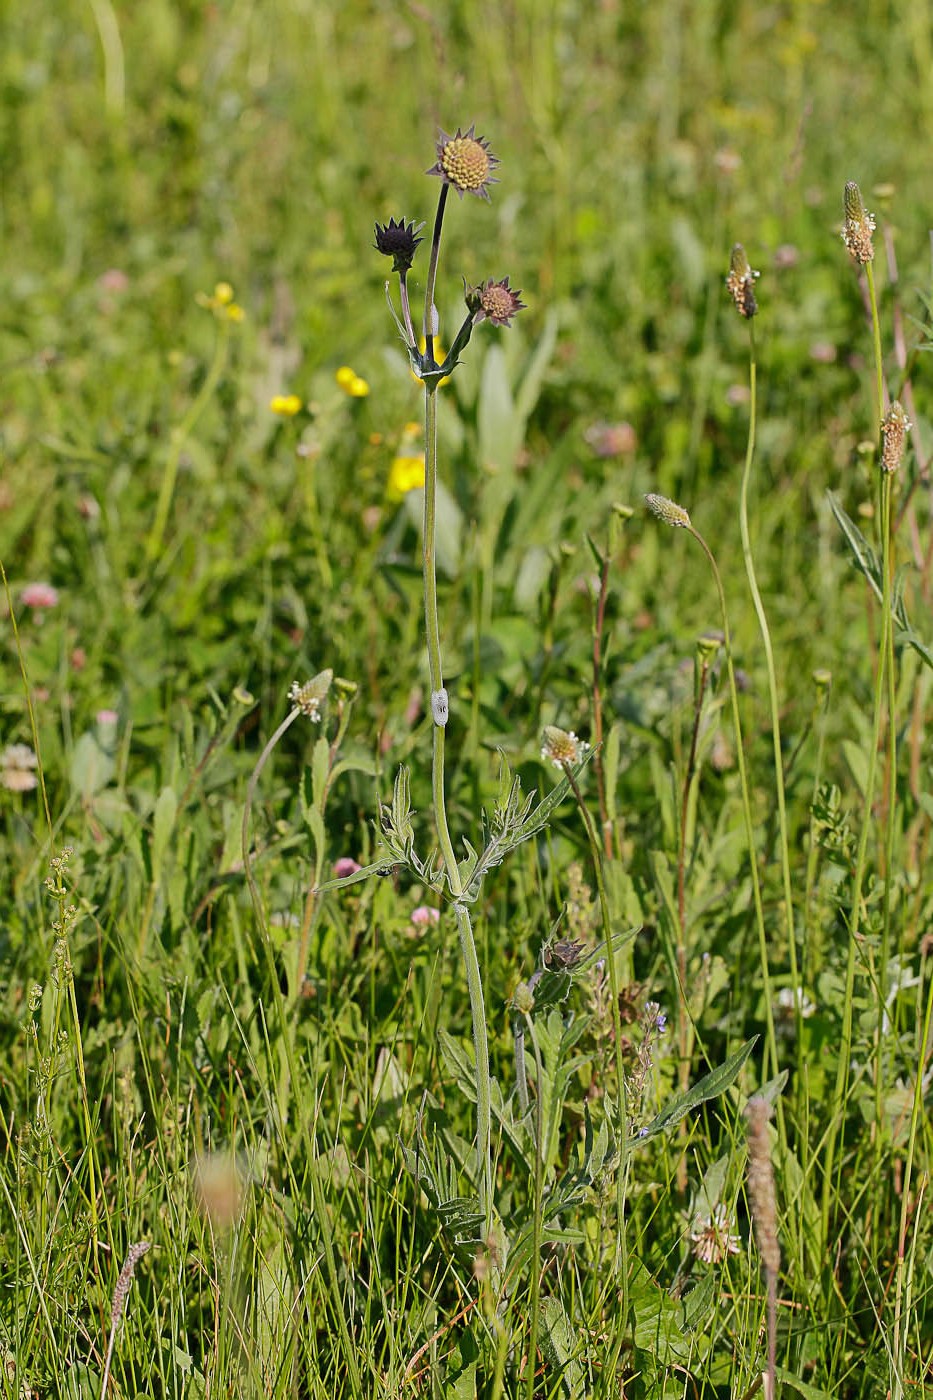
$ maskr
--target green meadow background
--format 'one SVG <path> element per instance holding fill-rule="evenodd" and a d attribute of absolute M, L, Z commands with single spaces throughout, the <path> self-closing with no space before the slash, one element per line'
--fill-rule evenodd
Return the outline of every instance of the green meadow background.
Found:
<path fill-rule="evenodd" d="M 774 1140 L 782 1271 L 779 1285 L 778 1393 L 880 1397 L 933 1394 L 933 1232 L 930 1213 L 931 673 L 917 649 L 898 645 L 896 802 L 890 826 L 881 779 L 865 803 L 881 611 L 828 504 L 830 491 L 870 540 L 878 525 L 875 390 L 865 284 L 841 243 L 842 193 L 848 179 L 877 217 L 875 276 L 891 395 L 903 393 L 915 426 L 896 494 L 898 585 L 918 639 L 931 646 L 930 460 L 933 9 L 929 3 L 470 0 L 470 4 L 329 0 L 3 0 L 0 44 L 0 746 L 30 745 L 43 783 L 0 788 L 0 1391 L 9 1396 L 100 1396 L 116 1281 L 131 1244 L 147 1240 L 117 1332 L 108 1391 L 123 1396 L 751 1396 L 765 1367 L 763 1277 L 745 1198 L 744 1104 L 765 1079 L 769 990 L 786 1078 L 781 1136 Z M 452 1196 L 470 1197 L 468 1079 L 456 1076 L 452 1047 L 470 1048 L 470 1019 L 450 913 L 412 923 L 412 910 L 438 902 L 403 873 L 309 896 L 347 858 L 378 861 L 377 806 L 409 767 L 420 847 L 432 846 L 419 494 L 389 489 L 395 461 L 420 450 L 421 391 L 407 365 L 382 289 L 390 265 L 372 249 L 374 220 L 428 220 L 440 186 L 426 173 L 440 128 L 486 137 L 500 161 L 490 202 L 450 199 L 436 297 L 448 345 L 462 318 L 462 282 L 509 278 L 528 306 L 508 330 L 479 326 L 452 382 L 440 390 L 440 619 L 452 716 L 448 732 L 448 805 L 456 840 L 480 838 L 503 751 L 529 791 L 548 792 L 556 779 L 538 754 L 544 724 L 593 738 L 593 618 L 599 553 L 611 555 L 601 652 L 604 738 L 613 735 L 607 864 L 614 927 L 640 929 L 627 952 L 633 1039 L 615 1048 L 597 972 L 578 977 L 548 1028 L 556 1069 L 554 1151 L 538 1184 L 506 1133 L 499 1137 L 498 1205 L 514 1243 L 614 1092 L 615 1052 L 635 1056 L 646 1001 L 658 1002 L 669 1027 L 640 1087 L 643 1120 L 758 1035 L 738 1079 L 626 1167 L 625 1248 L 612 1249 L 614 1184 L 592 1180 L 549 1239 L 533 1290 L 526 1255 L 497 1296 L 477 1263 L 475 1243 L 455 1237 L 402 1156 L 420 1138 L 436 1143 Z M 529 979 L 564 907 L 562 932 L 596 950 L 601 936 L 584 824 L 572 803 L 502 867 L 475 907 L 494 1071 L 507 1097 L 514 1083 L 514 989 Z M 742 704 L 768 928 L 769 988 L 756 938 L 726 678 L 720 661 L 705 698 L 689 867 L 689 1062 L 678 1064 L 678 987 L 671 908 L 698 636 L 722 625 L 709 565 L 686 535 L 643 510 L 646 491 L 690 510 L 723 572 Z M 738 494 L 750 415 L 748 330 L 724 290 L 731 246 L 743 242 L 759 278 L 757 444 L 751 491 L 753 553 L 774 639 L 790 813 L 799 981 L 794 986 L 784 939 L 767 684 L 760 638 L 743 571 Z M 889 966 L 879 973 L 880 924 L 871 918 L 858 950 L 851 1096 L 836 1100 L 853 842 L 870 823 L 868 903 L 877 914 L 884 884 L 892 931 Z M 262 749 L 287 714 L 289 685 L 329 668 L 348 684 L 331 692 L 321 726 L 295 723 L 248 788 Z M 690 1233 L 705 1202 L 727 1201 L 740 1252 L 705 1264 Z M 411 280 L 416 318 L 427 256 L 422 247 Z M 348 365 L 369 391 L 350 395 L 335 373 Z M 29 584 L 56 589 L 57 602 L 29 606 Z M 273 413 L 273 396 L 299 395 L 295 417 Z M 229 320 L 217 285 L 228 283 L 243 318 Z M 820 1175 L 828 1141 L 839 1141 L 828 1188 Z M 244 814 L 258 906 L 246 880 Z M 594 766 L 583 795 L 598 820 Z"/>

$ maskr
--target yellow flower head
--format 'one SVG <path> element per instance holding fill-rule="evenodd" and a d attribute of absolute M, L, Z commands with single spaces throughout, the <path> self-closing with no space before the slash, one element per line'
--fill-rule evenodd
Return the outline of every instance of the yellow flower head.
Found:
<path fill-rule="evenodd" d="M 335 380 L 344 393 L 350 397 L 359 398 L 366 397 L 370 391 L 370 387 L 368 381 L 361 377 L 348 365 L 343 365 L 335 372 Z"/>
<path fill-rule="evenodd" d="M 201 292 L 197 293 L 195 299 L 200 306 L 211 311 L 218 320 L 227 321 L 233 323 L 241 323 L 245 316 L 244 310 L 234 299 L 234 290 L 230 283 L 223 281 L 216 283 L 212 295 Z"/>
<path fill-rule="evenodd" d="M 426 173 L 439 176 L 445 184 L 452 186 L 461 198 L 467 192 L 485 199 L 489 198 L 488 185 L 497 182 L 491 171 L 499 164 L 498 158 L 489 150 L 489 143 L 485 138 L 475 136 L 475 125 L 471 126 L 465 134 L 459 127 L 453 137 L 441 130 L 436 147 L 438 159 L 436 164 Z"/>
<path fill-rule="evenodd" d="M 425 476 L 425 464 L 423 454 L 406 453 L 404 449 L 394 458 L 391 465 L 386 490 L 387 499 L 396 503 L 401 501 L 411 490 L 423 488 Z"/>
<path fill-rule="evenodd" d="M 297 395 L 291 394 L 289 395 L 277 395 L 272 398 L 269 405 L 270 409 L 273 413 L 283 417 L 294 417 L 302 409 L 302 399 Z"/>

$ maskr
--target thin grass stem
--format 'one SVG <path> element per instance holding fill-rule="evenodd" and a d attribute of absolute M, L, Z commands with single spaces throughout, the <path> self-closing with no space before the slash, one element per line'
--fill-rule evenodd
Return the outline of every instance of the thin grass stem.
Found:
<path fill-rule="evenodd" d="M 754 827 L 735 674 L 727 606 L 720 573 L 714 556 L 705 539 L 691 523 L 686 528 L 703 550 L 711 567 L 718 596 L 723 626 L 724 643 L 736 745 L 736 755 L 749 856 L 753 901 L 759 940 L 759 949 L 768 1036 L 768 1050 L 775 1075 L 779 1064 L 775 1027 L 767 942 L 754 831 Z M 778 1120 L 782 1139 L 782 1147 L 787 1149 L 779 1100 Z"/>

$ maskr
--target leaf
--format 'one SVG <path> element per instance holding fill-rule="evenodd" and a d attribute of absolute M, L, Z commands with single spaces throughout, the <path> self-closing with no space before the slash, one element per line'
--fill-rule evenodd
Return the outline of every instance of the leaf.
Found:
<path fill-rule="evenodd" d="M 831 509 L 847 541 L 856 566 L 866 579 L 879 601 L 883 603 L 883 583 L 880 563 L 875 552 L 855 523 L 850 518 L 835 495 L 829 491 L 828 496 Z M 900 569 L 894 581 L 891 604 L 891 612 L 898 629 L 895 635 L 896 645 L 910 645 L 925 664 L 933 669 L 933 653 L 911 627 L 907 617 L 904 596 L 905 574 Z"/>
<path fill-rule="evenodd" d="M 314 888 L 313 893 L 318 894 L 346 887 L 366 880 L 376 875 L 383 876 L 391 872 L 395 867 L 391 860 L 386 859 L 382 861 L 370 864 L 347 876 L 336 878 L 323 882 Z"/>
<path fill-rule="evenodd" d="M 153 830 L 151 847 L 152 877 L 154 884 L 159 883 L 163 861 L 174 826 L 177 812 L 177 798 L 173 788 L 167 786 L 162 789 L 156 803 L 153 816 Z"/>
<path fill-rule="evenodd" d="M 550 1365 L 560 1371 L 561 1382 L 568 1400 L 575 1400 L 583 1394 L 584 1375 L 582 1366 L 576 1354 L 579 1349 L 579 1342 L 561 1301 L 556 1297 L 547 1297 L 541 1302 L 540 1314 L 542 1329 L 541 1342 L 543 1351 Z"/>
<path fill-rule="evenodd" d="M 437 566 L 448 578 L 455 578 L 459 573 L 462 551 L 463 517 L 457 502 L 442 480 L 438 480 L 436 486 L 435 545 Z M 413 525 L 420 531 L 423 523 L 423 489 L 414 489 L 406 493 L 403 503 L 403 509 Z"/>
<path fill-rule="evenodd" d="M 827 492 L 828 498 L 831 509 L 847 541 L 856 566 L 866 579 L 879 601 L 883 601 L 883 593 L 879 563 L 876 554 L 858 527 L 850 518 L 833 492 Z"/>
<path fill-rule="evenodd" d="M 537 607 L 539 598 L 550 576 L 553 565 L 549 551 L 544 546 L 531 546 L 522 556 L 513 590 L 513 595 L 516 607 L 525 613 L 534 613 Z"/>
<path fill-rule="evenodd" d="M 852 774 L 861 794 L 865 794 L 868 770 L 868 757 L 863 748 L 857 743 L 845 738 L 842 743 L 842 748 Z"/>
<path fill-rule="evenodd" d="M 807 1383 L 796 1377 L 790 1372 L 780 1367 L 775 1367 L 776 1379 L 793 1389 L 806 1400 L 833 1400 L 833 1395 L 838 1392 L 828 1392 Z"/>
<path fill-rule="evenodd" d="M 519 447 L 524 437 L 525 426 L 540 396 L 543 381 L 555 348 L 559 326 L 559 313 L 555 308 L 551 308 L 546 317 L 542 331 L 521 381 L 516 397 L 515 411 L 521 425 Z"/>
<path fill-rule="evenodd" d="M 69 776 L 72 787 L 82 800 L 89 801 L 112 781 L 116 771 L 116 764 L 113 752 L 102 745 L 96 731 L 87 731 L 74 744 L 69 767 Z"/>
<path fill-rule="evenodd" d="M 636 1347 L 648 1352 L 663 1365 L 675 1361 L 687 1361 L 693 1352 L 695 1343 L 694 1338 L 684 1339 L 681 1327 L 681 1305 L 661 1288 L 651 1277 L 645 1265 L 635 1259 L 629 1287 L 629 1300 L 634 1319 L 634 1339 Z"/>
<path fill-rule="evenodd" d="M 710 1323 L 715 1309 L 715 1302 L 718 1291 L 718 1281 L 713 1271 L 707 1271 L 697 1285 L 689 1290 L 682 1298 L 681 1311 L 681 1327 L 684 1333 L 695 1332 L 702 1329 Z"/>
<path fill-rule="evenodd" d="M 933 653 L 927 645 L 923 643 L 914 631 L 908 627 L 897 630 L 894 641 L 898 644 L 906 644 L 911 646 L 927 666 L 933 668 Z"/>
<path fill-rule="evenodd" d="M 722 1094 L 734 1082 L 758 1039 L 757 1034 L 738 1050 L 723 1064 L 706 1075 L 688 1091 L 678 1095 L 666 1105 L 651 1123 L 641 1130 L 636 1142 L 640 1143 L 668 1131 L 678 1123 L 689 1113 L 704 1103 Z"/>
<path fill-rule="evenodd" d="M 480 460 L 483 466 L 503 469 L 512 467 L 521 441 L 514 401 L 510 384 L 505 353 L 500 344 L 492 344 L 484 357 L 477 408 L 477 422 Z"/>
<path fill-rule="evenodd" d="M 329 745 L 326 737 L 322 736 L 315 742 L 312 758 L 312 784 L 313 804 L 318 813 L 322 812 L 327 789 L 327 785 L 329 762 Z"/>
<path fill-rule="evenodd" d="M 475 1065 L 463 1046 L 445 1031 L 439 1029 L 437 1037 L 442 1057 L 446 1070 L 455 1080 L 459 1088 L 471 1103 L 476 1101 Z"/>

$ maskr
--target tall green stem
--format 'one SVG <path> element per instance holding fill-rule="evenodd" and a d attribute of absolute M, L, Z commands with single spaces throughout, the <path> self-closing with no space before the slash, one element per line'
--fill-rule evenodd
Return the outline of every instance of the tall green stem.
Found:
<path fill-rule="evenodd" d="M 781 855 L 786 937 L 793 992 L 797 1045 L 802 1045 L 802 1015 L 795 934 L 789 835 L 787 817 L 776 675 L 770 629 L 757 581 L 751 545 L 748 518 L 748 489 L 756 441 L 756 354 L 753 322 L 749 322 L 750 348 L 750 412 L 746 456 L 740 491 L 740 526 L 744 561 L 748 583 L 757 617 L 766 659 L 776 790 L 781 841 Z"/>
<path fill-rule="evenodd" d="M 423 539 L 423 569 L 426 631 L 433 725 L 432 797 L 435 823 L 454 908 L 469 992 L 475 1057 L 477 1126 L 476 1131 L 477 1178 L 483 1222 L 483 1241 L 489 1238 L 492 1227 L 491 1099 L 488 1043 L 482 980 L 469 910 L 461 898 L 463 892 L 460 874 L 449 831 L 446 812 L 444 762 L 448 700 L 444 689 L 438 617 L 436 573 L 437 426 L 436 385 L 425 384 L 425 473 Z"/>
<path fill-rule="evenodd" d="M 838 1132 L 831 1130 L 828 1135 L 824 1172 L 822 1203 L 822 1237 L 828 1239 L 829 1210 L 834 1162 L 837 1143 L 844 1131 L 849 1062 L 851 1057 L 856 950 L 860 937 L 863 886 L 867 867 L 868 838 L 871 827 L 877 767 L 877 757 L 881 734 L 890 615 L 890 579 L 887 564 L 887 551 L 883 549 L 883 585 L 882 626 L 874 694 L 873 719 L 863 801 L 863 815 L 853 879 L 843 1011 L 843 1022 L 833 1102 L 837 1107 L 839 1122 Z M 886 476 L 882 482 L 882 530 L 890 527 L 890 478 Z"/>
<path fill-rule="evenodd" d="M 705 553 L 712 570 L 718 595 L 723 626 L 724 642 L 736 744 L 736 753 L 749 855 L 753 897 L 759 940 L 759 947 L 768 1035 L 768 1046 L 775 1075 L 778 1070 L 778 1056 L 768 958 L 768 952 L 753 822 L 735 675 L 730 631 L 725 596 L 718 567 L 712 553 L 703 536 L 690 524 L 688 530 Z M 784 1147 L 783 1117 L 778 1099 L 778 1123 Z"/>
<path fill-rule="evenodd" d="M 838 1107 L 838 1129 L 833 1126 L 828 1131 L 823 1183 L 821 1222 L 823 1240 L 828 1239 L 829 1212 L 836 1152 L 844 1135 L 846 1102 L 853 1033 L 853 1005 L 857 946 L 860 936 L 863 886 L 867 870 L 868 843 L 871 827 L 878 757 L 887 684 L 891 744 L 889 752 L 890 780 L 888 811 L 888 848 L 890 852 L 894 818 L 893 804 L 896 775 L 896 745 L 894 708 L 891 561 L 891 474 L 885 472 L 880 479 L 880 533 L 882 584 L 882 613 L 873 705 L 873 719 L 864 794 L 863 811 L 852 891 L 843 1011 L 843 1022 L 833 1101 Z M 871 310 L 876 379 L 875 389 L 878 425 L 880 430 L 884 393 L 879 316 L 871 262 L 865 264 Z M 889 917 L 889 908 L 885 912 L 879 987 L 879 1019 L 883 1017 L 886 994 Z M 890 866 L 886 871 L 886 883 L 891 879 Z"/>
<path fill-rule="evenodd" d="M 876 1161 L 880 1162 L 883 1110 L 882 1039 L 887 1000 L 888 963 L 890 956 L 891 912 L 891 891 L 894 856 L 895 817 L 897 781 L 896 680 L 893 629 L 890 618 L 892 572 L 894 566 L 892 485 L 890 475 L 883 471 L 880 486 L 880 517 L 884 604 L 888 619 L 883 661 L 887 682 L 888 787 L 885 820 L 885 850 L 881 948 L 878 972 L 878 1022 L 876 1031 L 875 1100 Z M 865 269 L 870 301 L 875 365 L 877 420 L 880 426 L 884 415 L 884 380 L 880 325 L 872 263 L 868 262 Z"/>
<path fill-rule="evenodd" d="M 434 720 L 432 782 L 433 806 L 439 842 L 452 894 L 456 899 L 461 893 L 460 875 L 448 828 L 444 780 L 445 727 L 447 720 L 447 697 L 444 689 L 438 615 L 436 573 L 437 435 L 436 388 L 428 383 L 425 387 L 425 475 L 423 533 L 423 575 L 425 610 L 425 620 L 432 716 Z"/>

